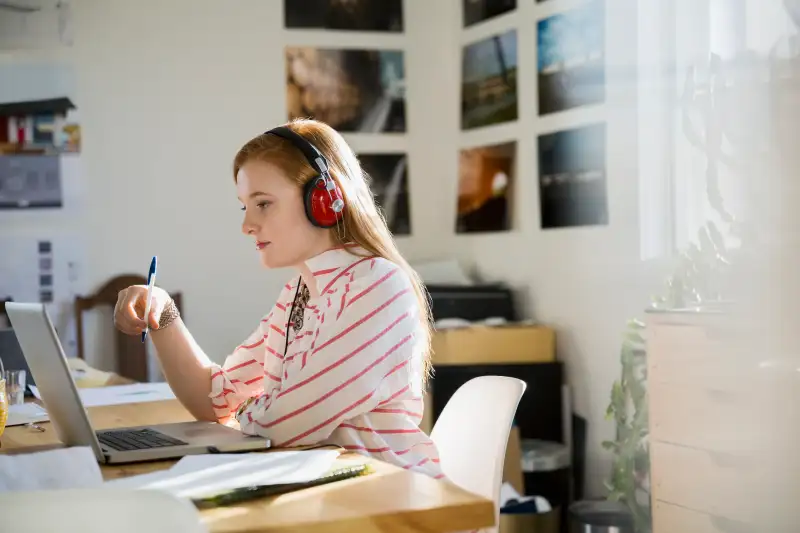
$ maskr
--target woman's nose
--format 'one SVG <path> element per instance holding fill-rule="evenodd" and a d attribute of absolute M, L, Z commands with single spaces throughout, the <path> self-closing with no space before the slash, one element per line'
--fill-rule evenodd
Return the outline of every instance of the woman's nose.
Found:
<path fill-rule="evenodd" d="M 256 233 L 257 229 L 253 223 L 248 220 L 246 215 L 242 224 L 242 230 L 243 234 L 248 235 L 252 235 Z"/>

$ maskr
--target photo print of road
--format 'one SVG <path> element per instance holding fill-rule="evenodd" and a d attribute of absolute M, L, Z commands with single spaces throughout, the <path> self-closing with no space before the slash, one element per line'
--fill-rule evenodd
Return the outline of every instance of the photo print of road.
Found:
<path fill-rule="evenodd" d="M 542 229 L 597 225 L 605 225 L 609 221 L 606 187 L 606 124 L 595 124 L 589 126 L 542 135 L 538 139 L 539 160 L 540 212 Z"/>
<path fill-rule="evenodd" d="M 465 28 L 506 13 L 516 9 L 517 0 L 463 0 L 463 25 Z"/>
<path fill-rule="evenodd" d="M 510 30 L 503 34 L 494 36 L 465 46 L 463 50 L 462 63 L 462 82 L 461 97 L 462 101 L 461 120 L 463 130 L 517 120 L 518 114 L 517 91 L 517 37 L 516 30 Z"/>
<path fill-rule="evenodd" d="M 410 235 L 411 231 L 411 221 L 407 173 L 408 159 L 406 154 L 398 153 L 387 153 L 383 154 L 367 154 L 359 155 L 359 159 L 364 170 L 369 177 L 371 189 L 392 233 L 397 236 Z"/>
<path fill-rule="evenodd" d="M 459 155 L 459 172 L 456 233 L 494 232 L 510 230 L 512 225 L 511 209 L 513 194 L 513 185 L 515 173 L 516 142 L 499 144 L 462 150 Z"/>
<path fill-rule="evenodd" d="M 284 19 L 286 28 L 293 29 L 317 29 L 386 32 L 403 32 L 403 0 L 284 0 Z"/>
<path fill-rule="evenodd" d="M 313 118 L 327 123 L 341 132 L 377 133 L 406 131 L 406 117 L 404 59 L 402 51 L 386 50 L 322 49 L 306 47 L 288 47 L 286 51 L 287 96 L 288 118 Z"/>
<path fill-rule="evenodd" d="M 537 35 L 538 64 L 539 115 L 543 115 L 582 106 L 602 103 L 605 99 L 605 14 L 603 0 L 592 0 L 588 5 L 538 21 Z"/>

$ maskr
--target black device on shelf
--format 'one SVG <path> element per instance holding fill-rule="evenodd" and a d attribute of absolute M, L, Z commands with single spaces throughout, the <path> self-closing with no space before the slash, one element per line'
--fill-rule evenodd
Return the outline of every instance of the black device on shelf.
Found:
<path fill-rule="evenodd" d="M 503 285 L 475 285 L 471 286 L 449 285 L 430 285 L 426 287 L 430 295 L 433 319 L 458 318 L 473 321 L 478 321 L 493 317 L 501 317 L 509 321 L 517 321 L 517 314 L 515 308 L 511 289 Z"/>

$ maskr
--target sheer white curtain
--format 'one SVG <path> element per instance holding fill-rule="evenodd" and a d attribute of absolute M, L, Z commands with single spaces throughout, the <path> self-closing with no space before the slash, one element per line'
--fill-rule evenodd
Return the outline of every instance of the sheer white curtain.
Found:
<path fill-rule="evenodd" d="M 643 260 L 662 258 L 684 248 L 691 242 L 696 242 L 698 230 L 710 219 L 720 225 L 722 220 L 709 201 L 707 191 L 708 150 L 701 147 L 714 136 L 708 137 L 709 110 L 703 98 L 698 99 L 689 114 L 685 116 L 682 101 L 688 69 L 696 68 L 695 82 L 702 87 L 708 80 L 708 66 L 713 53 L 726 62 L 742 51 L 745 44 L 745 0 L 654 0 L 643 4 L 640 14 L 640 169 L 640 234 L 641 256 Z M 735 214 L 740 203 L 740 196 L 737 185 L 739 179 L 734 168 L 717 163 L 719 185 L 726 209 Z M 733 149 L 723 142 L 720 148 L 727 153 Z M 686 130 L 687 126 L 696 137 L 693 144 Z"/>

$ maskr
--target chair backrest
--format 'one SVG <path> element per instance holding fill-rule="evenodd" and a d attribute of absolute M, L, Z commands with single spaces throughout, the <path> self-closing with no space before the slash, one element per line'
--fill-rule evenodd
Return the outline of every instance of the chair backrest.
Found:
<path fill-rule="evenodd" d="M 84 312 L 99 306 L 114 308 L 120 291 L 132 285 L 142 285 L 147 283 L 146 277 L 135 274 L 125 274 L 110 279 L 92 295 L 87 297 L 79 296 L 75 298 L 74 308 L 76 324 L 76 334 L 78 357 L 84 360 L 83 324 L 82 320 Z M 117 373 L 121 376 L 140 382 L 147 382 L 149 375 L 146 347 L 136 336 L 125 335 L 124 333 L 117 331 L 115 344 L 116 352 Z M 181 292 L 171 294 L 179 311 L 183 312 Z"/>
<path fill-rule="evenodd" d="M 502 376 L 482 376 L 466 381 L 450 398 L 436 421 L 430 435 L 439 450 L 440 465 L 446 477 L 461 488 L 495 501 L 496 523 L 499 523 L 499 499 L 506 449 L 510 431 L 519 402 L 526 388 L 526 382 L 515 378 Z"/>
<path fill-rule="evenodd" d="M 26 491 L 0 493 L 0 505 L 2 520 L 1 530 L 18 533 L 36 533 L 44 531 L 62 533 L 105 533 L 111 531 L 115 533 L 204 533 L 209 530 L 200 520 L 199 512 L 189 501 L 180 499 L 165 492 L 150 490 L 112 489 L 72 489 L 68 490 Z"/>

